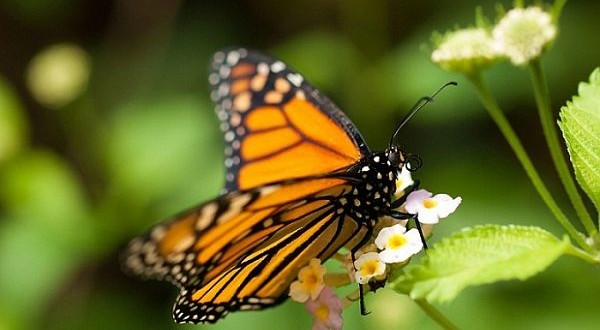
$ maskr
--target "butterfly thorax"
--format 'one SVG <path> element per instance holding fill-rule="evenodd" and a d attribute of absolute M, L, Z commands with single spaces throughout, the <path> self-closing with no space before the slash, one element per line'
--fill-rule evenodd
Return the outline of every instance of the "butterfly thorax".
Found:
<path fill-rule="evenodd" d="M 390 208 L 391 196 L 395 190 L 398 166 L 389 161 L 388 152 L 378 152 L 365 157 L 348 171 L 358 179 L 353 186 L 353 190 L 346 195 L 347 200 L 346 211 L 349 215 L 361 222 L 374 226 L 378 218 L 386 212 Z"/>

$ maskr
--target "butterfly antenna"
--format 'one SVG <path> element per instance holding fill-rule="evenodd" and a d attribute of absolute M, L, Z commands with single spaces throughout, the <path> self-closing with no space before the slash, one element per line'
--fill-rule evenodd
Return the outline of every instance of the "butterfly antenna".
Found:
<path fill-rule="evenodd" d="M 395 130 L 390 140 L 389 147 L 390 149 L 393 146 L 397 136 L 401 130 L 410 119 L 422 108 L 429 103 L 433 102 L 434 99 L 442 90 L 451 85 L 454 86 L 458 86 L 457 82 L 452 81 L 447 83 L 442 86 L 434 93 L 430 96 L 423 97 L 418 100 L 412 108 L 405 116 Z"/>

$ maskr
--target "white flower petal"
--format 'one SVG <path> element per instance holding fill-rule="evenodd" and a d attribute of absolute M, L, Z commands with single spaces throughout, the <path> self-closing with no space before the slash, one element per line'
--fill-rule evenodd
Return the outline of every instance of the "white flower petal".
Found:
<path fill-rule="evenodd" d="M 434 196 L 429 192 L 423 189 L 410 193 L 404 206 L 406 211 L 412 214 L 416 214 L 418 221 L 424 224 L 434 224 L 438 223 L 440 218 L 444 218 L 455 211 L 462 201 L 461 197 L 453 198 L 446 194 L 439 194 Z"/>
<path fill-rule="evenodd" d="M 494 40 L 496 47 L 516 65 L 522 65 L 541 55 L 544 47 L 556 37 L 557 29 L 553 23 L 550 14 L 537 7 L 530 7 L 528 8 L 516 8 L 509 11 L 498 23 L 494 28 L 493 33 Z"/>
<path fill-rule="evenodd" d="M 494 41 L 489 32 L 483 28 L 468 28 L 449 32 L 445 34 L 442 41 L 432 53 L 431 60 L 447 70 L 469 73 L 481 70 L 492 64 L 501 55 L 497 50 L 495 46 Z"/>
<path fill-rule="evenodd" d="M 422 189 L 411 192 L 408 196 L 404 207 L 406 211 L 412 214 L 417 214 L 423 207 L 423 201 L 428 198 L 429 198 L 433 195 L 426 190 Z"/>
<path fill-rule="evenodd" d="M 358 283 L 363 284 L 367 284 L 371 278 L 379 276 L 384 274 L 386 268 L 385 263 L 381 261 L 379 254 L 376 252 L 368 252 L 363 254 L 354 262 L 355 270 L 355 279 Z"/>
<path fill-rule="evenodd" d="M 390 227 L 388 227 L 382 228 L 375 240 L 375 242 L 376 246 L 380 249 L 385 249 L 388 241 L 391 236 L 397 234 L 402 234 L 406 232 L 406 228 L 400 224 L 397 224 Z"/>
<path fill-rule="evenodd" d="M 413 228 L 404 234 L 397 234 L 403 236 L 406 241 L 402 246 L 395 248 L 388 247 L 383 251 L 379 253 L 381 260 L 386 263 L 396 263 L 403 262 L 407 260 L 412 256 L 422 250 L 423 246 L 420 236 L 417 230 Z"/>

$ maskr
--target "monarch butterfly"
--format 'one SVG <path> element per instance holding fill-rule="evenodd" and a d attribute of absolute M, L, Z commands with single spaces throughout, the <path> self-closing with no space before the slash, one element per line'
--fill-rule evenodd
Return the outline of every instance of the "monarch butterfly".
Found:
<path fill-rule="evenodd" d="M 302 76 L 277 59 L 243 49 L 216 52 L 209 79 L 226 143 L 225 153 L 226 181 L 223 193 L 218 197 L 184 212 L 150 229 L 146 234 L 132 240 L 124 253 L 124 267 L 131 272 L 146 278 L 168 280 L 182 289 L 173 309 L 174 321 L 194 323 L 215 322 L 231 311 L 261 309 L 281 303 L 286 299 L 290 284 L 296 277 L 300 268 L 313 258 L 325 261 L 343 246 L 355 252 L 370 238 L 379 218 L 385 215 L 400 217 L 405 216 L 395 210 L 403 201 L 392 201 L 398 173 L 410 160 L 395 143 L 396 130 L 387 149 L 382 152 L 372 152 L 355 126 L 332 102 L 306 82 Z"/>

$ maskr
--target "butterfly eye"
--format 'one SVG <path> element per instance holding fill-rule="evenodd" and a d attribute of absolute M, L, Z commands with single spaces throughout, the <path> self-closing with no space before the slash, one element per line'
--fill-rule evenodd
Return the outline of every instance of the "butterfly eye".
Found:
<path fill-rule="evenodd" d="M 401 153 L 398 149 L 397 147 L 393 147 L 387 152 L 388 160 L 395 166 L 399 166 L 401 162 Z"/>

